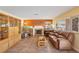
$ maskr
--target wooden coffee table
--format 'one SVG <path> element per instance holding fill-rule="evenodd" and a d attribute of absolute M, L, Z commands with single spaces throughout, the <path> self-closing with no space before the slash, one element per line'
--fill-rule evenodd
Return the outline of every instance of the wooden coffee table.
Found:
<path fill-rule="evenodd" d="M 39 36 L 38 41 L 37 45 L 38 43 L 38 47 L 44 47 L 46 42 L 46 38 L 43 36 Z"/>

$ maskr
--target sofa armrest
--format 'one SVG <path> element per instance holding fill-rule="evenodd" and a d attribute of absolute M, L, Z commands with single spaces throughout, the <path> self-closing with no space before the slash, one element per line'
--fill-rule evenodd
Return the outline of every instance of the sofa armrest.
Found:
<path fill-rule="evenodd" d="M 73 43 L 74 37 L 74 33 L 70 33 L 68 37 L 68 40 L 72 43 Z"/>
<path fill-rule="evenodd" d="M 59 39 L 59 49 L 71 49 L 71 47 L 72 47 L 70 42 L 68 41 L 70 40 L 65 39 L 61 39 L 63 38 Z"/>

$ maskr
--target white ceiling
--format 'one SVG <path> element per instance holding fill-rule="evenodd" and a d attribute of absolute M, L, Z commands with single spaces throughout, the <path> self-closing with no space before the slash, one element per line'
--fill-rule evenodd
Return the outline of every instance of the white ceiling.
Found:
<path fill-rule="evenodd" d="M 10 13 L 21 18 L 26 19 L 51 19 L 57 16 L 62 13 L 67 11 L 73 8 L 73 6 L 0 6 L 0 10 Z"/>

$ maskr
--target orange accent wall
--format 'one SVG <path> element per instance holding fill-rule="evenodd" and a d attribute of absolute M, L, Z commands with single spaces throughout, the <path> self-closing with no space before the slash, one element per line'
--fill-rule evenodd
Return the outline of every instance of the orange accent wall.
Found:
<path fill-rule="evenodd" d="M 24 26 L 44 26 L 45 24 L 45 22 L 51 22 L 52 24 L 52 19 L 48 20 L 44 20 L 40 19 L 42 20 L 24 20 Z"/>

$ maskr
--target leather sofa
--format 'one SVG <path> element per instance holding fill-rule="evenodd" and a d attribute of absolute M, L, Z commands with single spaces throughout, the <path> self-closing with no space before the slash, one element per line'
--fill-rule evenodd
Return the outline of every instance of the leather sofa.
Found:
<path fill-rule="evenodd" d="M 49 38 L 49 40 L 53 45 L 55 48 L 59 49 L 63 50 L 61 49 L 67 50 L 72 49 L 73 42 L 74 38 L 74 34 L 70 32 L 62 32 L 54 31 L 50 31 L 52 32 L 48 32 L 47 34 Z"/>

